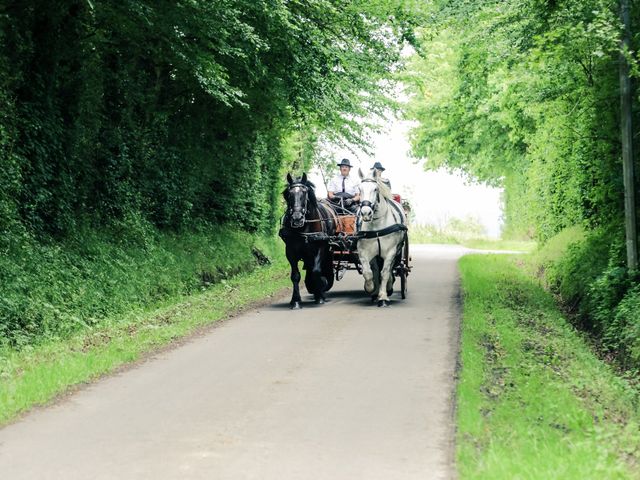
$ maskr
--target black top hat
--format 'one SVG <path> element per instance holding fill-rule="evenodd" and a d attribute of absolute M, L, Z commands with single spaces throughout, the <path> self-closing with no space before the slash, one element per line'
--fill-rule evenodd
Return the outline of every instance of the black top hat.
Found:
<path fill-rule="evenodd" d="M 351 168 L 352 166 L 349 160 L 350 159 L 343 158 L 340 163 L 336 164 L 341 167 L 343 166 L 347 166 Z"/>
<path fill-rule="evenodd" d="M 376 169 L 382 171 L 386 170 L 385 169 L 381 164 L 380 162 L 375 162 L 372 168 L 372 169 Z"/>

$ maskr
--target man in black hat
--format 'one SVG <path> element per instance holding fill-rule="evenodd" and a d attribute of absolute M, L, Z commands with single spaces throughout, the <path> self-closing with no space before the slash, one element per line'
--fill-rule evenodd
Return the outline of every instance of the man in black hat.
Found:
<path fill-rule="evenodd" d="M 340 173 L 331 179 L 327 187 L 328 197 L 333 203 L 338 204 L 342 207 L 350 211 L 355 213 L 360 197 L 359 183 L 350 177 L 350 171 L 352 167 L 349 159 L 344 158 L 338 165 L 340 168 Z"/>
<path fill-rule="evenodd" d="M 391 185 L 389 179 L 385 178 L 382 177 L 382 173 L 385 169 L 381 164 L 379 161 L 376 161 L 371 169 L 373 171 L 375 179 L 379 179 L 384 183 L 391 189 Z"/>

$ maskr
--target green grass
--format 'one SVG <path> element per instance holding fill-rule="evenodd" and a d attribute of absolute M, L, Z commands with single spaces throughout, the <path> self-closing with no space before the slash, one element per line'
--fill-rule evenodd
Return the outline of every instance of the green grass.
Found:
<path fill-rule="evenodd" d="M 538 275 L 542 274 L 550 265 L 561 260 L 567 253 L 568 248 L 572 245 L 577 244 L 584 241 L 586 233 L 582 227 L 578 226 L 573 226 L 564 229 L 556 235 L 547 240 L 544 244 L 534 251 L 528 263 L 535 268 Z"/>
<path fill-rule="evenodd" d="M 486 237 L 483 233 L 482 227 L 474 224 L 472 220 L 468 230 L 463 220 L 455 219 L 454 225 L 447 225 L 443 227 L 439 227 L 427 224 L 411 224 L 409 232 L 411 244 L 455 244 L 464 246 L 470 248 L 484 250 L 506 250 L 524 252 L 532 252 L 536 247 L 536 242 L 530 241 L 494 239 Z"/>
<path fill-rule="evenodd" d="M 85 329 L 65 339 L 46 341 L 34 346 L 24 347 L 18 350 L 6 347 L 0 350 L 0 426 L 35 405 L 44 404 L 73 387 L 113 371 L 122 365 L 133 362 L 158 349 L 203 327 L 214 323 L 252 303 L 270 296 L 290 284 L 284 261 L 277 261 L 272 265 L 223 281 L 203 292 L 184 298 L 179 302 L 166 302 L 162 307 L 127 315 L 104 319 L 98 327 Z"/>
<path fill-rule="evenodd" d="M 430 225 L 426 225 L 412 224 L 409 228 L 410 242 L 414 244 L 458 244 L 461 242 L 456 235 L 443 229 Z"/>
<path fill-rule="evenodd" d="M 273 256 L 272 252 L 282 246 L 278 238 L 264 238 L 224 226 L 200 225 L 179 233 L 159 231 L 143 221 L 98 230 L 84 230 L 65 240 L 48 242 L 25 238 L 8 251 L 0 253 L 0 346 L 27 347 L 53 339 L 62 339 L 86 328 L 98 327 L 105 319 L 143 309 L 198 292 L 221 280 L 253 269 L 257 264 L 251 249 L 255 244 L 269 257 Z"/>
<path fill-rule="evenodd" d="M 629 384 L 614 374 L 609 366 L 600 361 L 559 312 L 551 295 L 544 291 L 534 279 L 516 264 L 514 257 L 491 255 L 470 255 L 460 261 L 464 302 L 460 376 L 457 398 L 457 462 L 460 479 L 581 479 L 617 479 L 640 478 L 640 414 L 638 410 L 639 395 Z"/>
<path fill-rule="evenodd" d="M 534 251 L 537 245 L 536 242 L 530 241 L 506 240 L 480 239 L 469 239 L 461 242 L 462 245 L 470 248 L 482 250 L 499 250 L 523 252 L 530 252 Z"/>

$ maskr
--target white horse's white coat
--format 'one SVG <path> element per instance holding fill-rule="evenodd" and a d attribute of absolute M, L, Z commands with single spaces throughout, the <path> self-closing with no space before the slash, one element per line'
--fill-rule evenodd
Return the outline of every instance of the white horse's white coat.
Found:
<path fill-rule="evenodd" d="M 392 270 L 396 257 L 400 254 L 401 249 L 406 232 L 401 230 L 375 238 L 360 238 L 357 243 L 358 254 L 363 267 L 364 287 L 366 292 L 372 295 L 373 300 L 377 300 L 379 306 L 386 306 L 393 291 L 394 280 Z M 391 193 L 388 187 L 370 174 L 365 177 L 359 170 L 361 197 L 360 222 L 359 232 L 378 231 L 396 224 L 406 225 L 406 218 L 400 205 L 391 198 Z M 379 264 L 378 257 L 382 262 L 382 269 Z"/>

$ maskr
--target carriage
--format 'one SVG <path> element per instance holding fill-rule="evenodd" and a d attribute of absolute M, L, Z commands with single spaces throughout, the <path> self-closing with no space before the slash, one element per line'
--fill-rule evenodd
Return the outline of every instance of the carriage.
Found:
<path fill-rule="evenodd" d="M 335 281 L 340 281 L 348 270 L 354 270 L 362 275 L 363 269 L 357 249 L 357 242 L 360 237 L 357 230 L 357 216 L 350 213 L 338 216 L 338 224 L 336 235 L 329 237 L 329 244 Z M 408 234 L 406 231 L 400 253 L 396 258 L 392 272 L 393 277 L 400 280 L 400 294 L 402 299 L 407 298 L 408 278 L 411 271 Z M 408 202 L 402 202 L 400 195 L 394 194 L 394 200 L 403 206 L 404 211 L 408 214 Z"/>
<path fill-rule="evenodd" d="M 373 176 L 365 177 L 360 170 L 362 199 L 357 216 L 346 210 L 316 199 L 313 183 L 309 182 L 305 174 L 296 180 L 287 174 L 288 185 L 283 192 L 287 207 L 279 234 L 285 243 L 286 255 L 291 267 L 292 297 L 290 304 L 293 309 L 302 308 L 299 284 L 302 278 L 298 262 L 303 261 L 305 271 L 304 282 L 308 292 L 313 294 L 316 303 L 321 304 L 325 302 L 325 293 L 330 290 L 334 282 L 341 280 L 347 270 L 357 270 L 364 278 L 364 289 L 379 306 L 387 306 L 394 287 L 395 278 L 400 278 L 400 296 L 406 299 L 408 276 L 411 270 L 406 215 L 399 198 L 393 198 L 390 189 Z"/>

